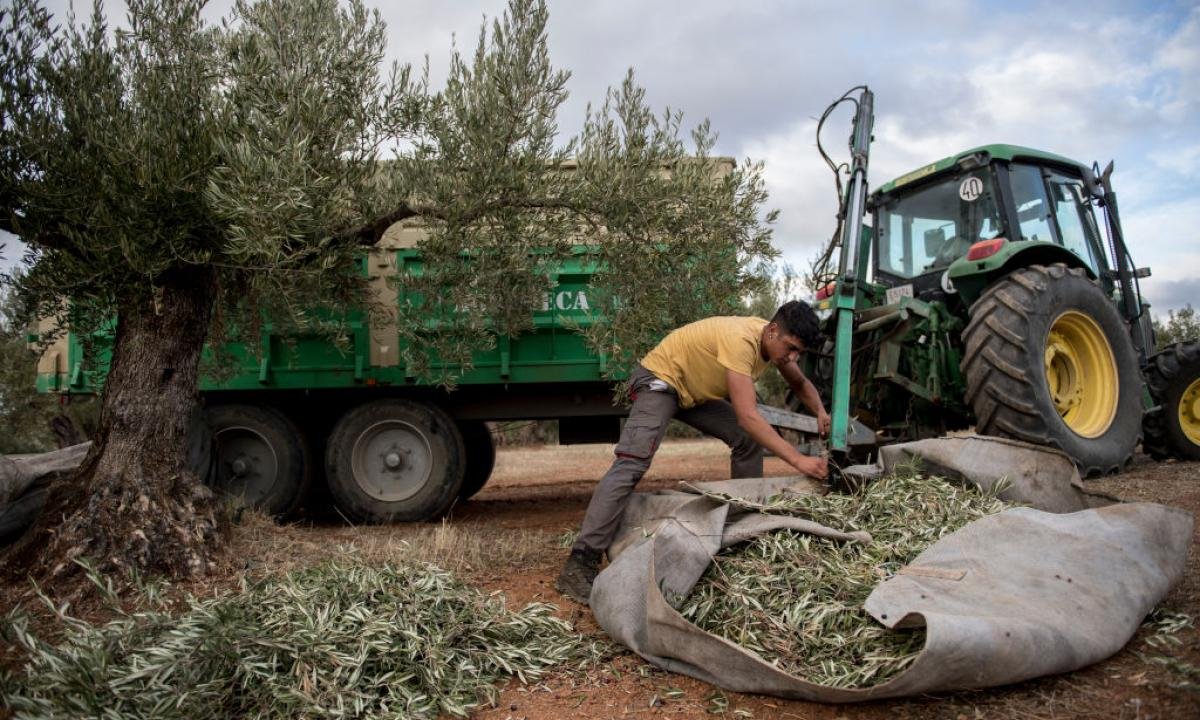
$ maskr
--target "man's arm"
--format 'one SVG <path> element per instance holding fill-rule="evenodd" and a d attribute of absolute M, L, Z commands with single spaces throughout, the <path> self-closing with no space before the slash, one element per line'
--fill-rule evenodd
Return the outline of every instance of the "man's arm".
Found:
<path fill-rule="evenodd" d="M 830 431 L 831 420 L 821 400 L 819 393 L 815 387 L 800 369 L 797 363 L 793 361 L 777 367 L 779 371 L 795 395 L 817 419 L 820 433 L 826 436 Z"/>
<path fill-rule="evenodd" d="M 769 450 L 802 473 L 819 478 L 824 478 L 827 474 L 827 464 L 824 459 L 806 456 L 802 454 L 776 432 L 759 413 L 757 407 L 757 399 L 752 379 L 748 376 L 727 369 L 726 373 L 730 399 L 736 414 L 739 425 L 759 444 Z"/>

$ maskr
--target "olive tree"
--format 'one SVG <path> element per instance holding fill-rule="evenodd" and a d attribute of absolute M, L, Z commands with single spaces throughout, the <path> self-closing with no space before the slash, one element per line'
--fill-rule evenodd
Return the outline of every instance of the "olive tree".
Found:
<path fill-rule="evenodd" d="M 1178 310 L 1170 310 L 1165 321 L 1158 318 L 1153 319 L 1157 350 L 1161 350 L 1172 344 L 1200 338 L 1200 322 L 1197 318 L 1195 310 L 1190 303 Z"/>
<path fill-rule="evenodd" d="M 426 273 L 398 279 L 421 303 L 374 309 L 396 314 L 401 337 L 414 341 L 420 320 L 434 312 L 445 319 L 437 336 L 410 343 L 409 361 L 433 376 L 429 354 L 469 366 L 471 352 L 530 326 L 530 313 L 550 284 L 547 267 L 584 238 L 595 244 L 603 329 L 588 331 L 594 347 L 615 359 L 634 357 L 670 326 L 705 313 L 734 310 L 772 251 L 760 211 L 765 195 L 758 165 L 725 166 L 708 157 L 715 137 L 704 123 L 685 141 L 679 112 L 652 113 L 630 74 L 569 138 L 556 125 L 569 75 L 549 63 L 544 0 L 512 0 L 501 17 L 483 27 L 473 53 L 454 52 L 446 85 L 434 91 L 425 73 L 383 64 L 386 37 L 381 20 L 355 0 L 239 0 L 229 17 L 214 27 L 202 19 L 203 0 L 131 0 L 127 27 L 111 29 L 97 6 L 88 19 L 57 26 L 35 0 L 16 0 L 0 13 L 0 226 L 25 240 L 30 268 L 19 287 L 27 306 L 111 347 L 98 432 L 76 478 L 55 488 L 36 526 L 7 558 L 10 568 L 68 568 L 73 557 L 89 556 L 103 568 L 190 574 L 205 572 L 222 540 L 220 513 L 184 462 L 188 419 L 196 402 L 203 346 L 254 333 L 262 319 L 323 329 L 336 337 L 345 307 L 374 307 L 354 263 L 395 222 L 414 218 L 430 231 L 421 245 Z"/>

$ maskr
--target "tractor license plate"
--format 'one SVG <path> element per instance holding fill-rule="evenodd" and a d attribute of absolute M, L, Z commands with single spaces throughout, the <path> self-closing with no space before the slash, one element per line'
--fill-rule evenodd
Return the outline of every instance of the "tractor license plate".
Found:
<path fill-rule="evenodd" d="M 894 287 L 886 289 L 885 298 L 886 305 L 898 304 L 903 297 L 911 298 L 914 296 L 912 283 L 900 286 Z"/>

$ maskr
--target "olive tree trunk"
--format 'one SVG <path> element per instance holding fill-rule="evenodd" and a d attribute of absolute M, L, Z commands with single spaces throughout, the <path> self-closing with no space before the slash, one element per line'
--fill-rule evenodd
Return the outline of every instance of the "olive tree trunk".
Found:
<path fill-rule="evenodd" d="M 221 535 L 212 493 L 200 483 L 186 463 L 186 438 L 197 397 L 199 361 L 210 323 L 215 282 L 211 269 L 190 269 L 170 274 L 155 297 L 128 303 L 120 309 L 112 360 L 103 392 L 100 422 L 89 453 L 74 476 L 53 485 L 38 521 L 8 553 L 5 562 L 10 575 L 57 576 L 73 567 L 72 560 L 85 557 L 105 572 L 134 570 L 180 577 L 206 573 Z"/>

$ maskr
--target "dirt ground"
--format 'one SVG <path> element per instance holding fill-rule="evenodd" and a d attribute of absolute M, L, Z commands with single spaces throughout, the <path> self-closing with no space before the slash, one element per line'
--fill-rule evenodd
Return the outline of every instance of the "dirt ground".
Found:
<path fill-rule="evenodd" d="M 653 717 L 696 719 L 722 714 L 732 717 L 825 719 L 886 718 L 1132 718 L 1200 718 L 1200 690 L 1179 687 L 1189 682 L 1196 689 L 1200 678 L 1169 667 L 1168 657 L 1200 667 L 1200 631 L 1194 626 L 1177 634 L 1181 645 L 1163 650 L 1146 644 L 1150 632 L 1144 627 L 1125 649 L 1109 660 L 1078 672 L 999 689 L 908 700 L 834 706 L 723 692 L 705 683 L 660 671 L 631 654 L 616 658 L 611 669 L 591 673 L 586 682 L 566 677 L 528 688 L 515 684 L 505 690 L 498 707 L 475 712 L 475 718 L 514 719 Z M 554 533 L 576 531 L 594 484 L 611 462 L 611 446 L 550 447 L 501 450 L 492 480 L 476 498 L 456 511 L 454 520 L 510 528 L 538 528 Z M 1115 477 L 1088 481 L 1088 487 L 1128 500 L 1162 502 L 1200 514 L 1200 463 L 1156 463 L 1141 457 L 1128 472 Z M 486 588 L 503 591 L 511 602 L 546 601 L 564 606 L 581 631 L 602 636 L 588 610 L 558 596 L 551 584 L 567 551 L 564 547 L 516 572 L 496 573 L 478 580 Z M 669 487 L 682 480 L 728 479 L 728 452 L 718 441 L 668 441 L 639 488 Z M 1200 553 L 1192 549 L 1185 578 L 1163 603 L 1164 608 L 1191 616 L 1200 626 Z M 781 460 L 767 459 L 766 475 L 794 474 Z"/>
<path fill-rule="evenodd" d="M 899 718 L 938 718 L 972 720 L 976 718 L 1200 718 L 1200 588 L 1200 554 L 1193 547 L 1185 577 L 1162 604 L 1166 610 L 1191 616 L 1194 625 L 1173 635 L 1179 643 L 1159 648 L 1147 642 L 1153 631 L 1145 625 L 1126 648 L 1108 660 L 1077 672 L 999 689 L 849 706 L 834 706 L 723 692 L 701 681 L 662 672 L 624 650 L 587 673 L 561 673 L 529 687 L 514 681 L 504 689 L 496 707 L 478 709 L 471 717 L 492 720 L 520 719 L 661 717 L 697 720 L 714 716 L 837 720 Z M 236 537 L 227 565 L 217 576 L 179 590 L 201 594 L 232 589 L 241 573 L 282 570 L 319 561 L 350 549 L 374 562 L 409 554 L 439 563 L 485 590 L 503 592 L 512 607 L 538 601 L 554 603 L 581 633 L 604 638 L 589 610 L 559 596 L 552 586 L 593 488 L 611 460 L 612 445 L 501 449 L 491 481 L 474 499 L 457 507 L 447 522 L 377 527 L 348 527 L 334 519 L 277 527 L 262 519 L 248 521 Z M 1163 502 L 1200 514 L 1200 463 L 1156 463 L 1141 457 L 1129 471 L 1119 476 L 1088 482 L 1089 487 L 1132 501 Z M 640 489 L 670 487 L 681 481 L 725 479 L 729 477 L 728 452 L 717 440 L 682 440 L 665 442 Z M 794 474 L 780 460 L 767 459 L 767 476 Z M 19 600 L 17 588 L 2 588 L 0 612 Z"/>

